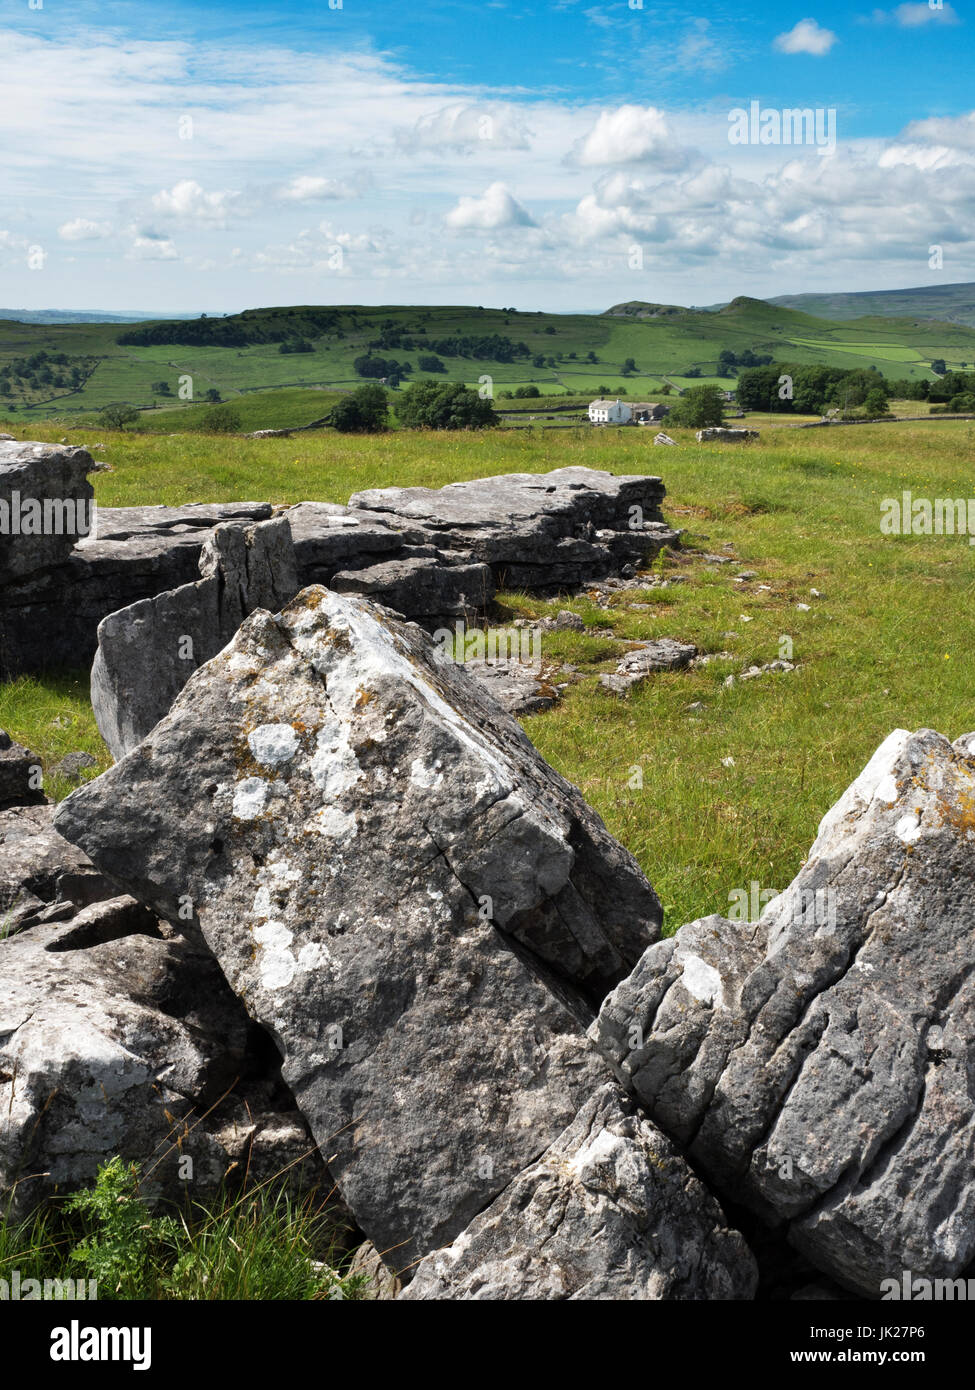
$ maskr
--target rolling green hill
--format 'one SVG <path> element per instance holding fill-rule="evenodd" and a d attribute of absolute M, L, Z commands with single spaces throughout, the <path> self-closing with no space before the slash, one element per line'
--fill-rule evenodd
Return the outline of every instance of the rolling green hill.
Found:
<path fill-rule="evenodd" d="M 71 421 L 121 401 L 148 412 L 143 422 L 151 428 L 182 428 L 195 417 L 184 407 L 205 400 L 209 390 L 243 405 L 256 392 L 262 398 L 246 405 L 246 428 L 267 428 L 306 423 L 325 413 L 321 394 L 348 391 L 363 382 L 355 361 L 370 357 L 376 376 L 387 374 L 390 364 L 412 368 L 406 379 L 435 375 L 474 386 L 492 384 L 495 395 L 533 382 L 545 396 L 585 396 L 625 389 L 630 398 L 654 400 L 666 378 L 677 386 L 722 379 L 718 359 L 723 350 L 771 355 L 775 360 L 843 367 L 874 367 L 892 378 L 931 378 L 930 361 L 943 357 L 950 368 L 975 364 L 975 329 L 955 323 L 874 317 L 839 322 L 745 297 L 714 312 L 629 301 L 598 315 L 564 315 L 467 306 L 297 306 L 252 310 L 226 317 L 122 323 L 29 324 L 0 320 L 0 415 L 18 424 L 51 417 Z"/>
<path fill-rule="evenodd" d="M 773 305 L 791 308 L 835 321 L 841 321 L 868 316 L 922 319 L 937 319 L 975 327 L 975 283 L 958 283 L 946 285 L 933 285 L 897 290 L 788 295 L 768 300 Z"/>

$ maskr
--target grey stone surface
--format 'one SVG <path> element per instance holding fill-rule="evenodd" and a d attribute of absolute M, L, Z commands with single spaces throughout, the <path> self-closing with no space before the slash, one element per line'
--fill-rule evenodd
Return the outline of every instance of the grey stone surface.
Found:
<path fill-rule="evenodd" d="M 340 571 L 332 577 L 329 587 L 340 593 L 363 595 L 427 627 L 453 623 L 457 619 L 474 619 L 489 606 L 494 596 L 495 586 L 491 567 L 484 563 L 444 564 L 439 557 L 416 556 L 382 562 L 357 571 Z"/>
<path fill-rule="evenodd" d="M 46 920 L 66 921 L 91 903 L 113 896 L 117 891 L 94 867 L 86 856 L 53 830 L 51 823 L 54 811 L 53 805 L 43 804 L 0 810 L 0 936 L 9 935 L 27 926 Z"/>
<path fill-rule="evenodd" d="M 599 676 L 599 682 L 605 688 L 617 694 L 623 694 L 647 680 L 650 675 L 658 672 L 679 669 L 688 666 L 698 653 L 696 646 L 665 637 L 652 640 L 632 648 L 620 657 L 614 673 L 604 673 Z"/>
<path fill-rule="evenodd" d="M 0 679 L 53 666 L 88 667 L 96 652 L 98 623 L 116 610 L 198 579 L 202 545 L 218 524 L 231 521 L 250 522 L 271 518 L 271 506 L 265 503 L 235 503 L 227 504 L 193 504 L 181 507 L 97 508 L 95 534 L 76 546 L 61 564 L 26 575 L 0 588 Z"/>
<path fill-rule="evenodd" d="M 569 1126 L 535 1163 L 524 1170 L 451 1245 L 424 1258 L 401 1300 L 704 1300 L 751 1299 L 757 1284 L 757 1267 L 742 1235 L 730 1228 L 721 1209 L 672 1144 L 613 1083 L 605 1085 L 587 1100 Z"/>
<path fill-rule="evenodd" d="M 276 611 L 297 593 L 298 582 L 288 520 L 282 517 L 251 525 L 221 524 L 207 536 L 200 555 L 201 579 L 112 613 L 98 625 L 98 648 L 91 672 L 91 700 L 98 728 L 116 760 L 134 749 L 167 711 L 191 674 L 226 645 L 247 615 L 258 607 Z"/>
<path fill-rule="evenodd" d="M 882 1280 L 908 1268 L 923 1277 L 953 1277 L 975 1257 L 975 1113 L 970 1080 L 975 1064 L 975 759 L 970 734 L 953 746 L 933 731 L 892 733 L 824 820 L 803 870 L 755 923 L 733 923 L 716 916 L 682 927 L 675 938 L 650 947 L 634 972 L 606 1000 L 591 1035 L 623 1081 L 720 1191 L 746 1204 L 768 1221 L 787 1223 L 793 1245 L 848 1288 L 876 1298 Z"/>
<path fill-rule="evenodd" d="M 760 431 L 741 428 L 715 427 L 709 427 L 696 432 L 696 438 L 698 442 L 743 442 L 749 439 L 760 437 Z"/>
<path fill-rule="evenodd" d="M 442 489 L 404 488 L 373 489 L 353 495 L 349 506 L 407 527 L 414 527 L 444 551 L 457 550 L 492 566 L 498 586 L 559 589 L 600 577 L 630 561 L 650 558 L 677 539 L 659 509 L 666 490 L 658 477 L 621 477 L 589 468 L 562 468 L 543 474 L 512 474 L 448 485 Z"/>
<path fill-rule="evenodd" d="M 182 898 L 193 902 L 200 928 L 235 992 L 279 1043 L 286 1079 L 360 1226 L 379 1249 L 400 1248 L 404 1264 L 454 1236 L 561 1131 L 605 1072 L 583 1038 L 591 1007 L 659 933 L 660 903 L 635 864 L 578 794 L 539 758 L 516 723 L 422 632 L 363 601 L 312 587 L 277 616 L 255 612 L 220 655 L 192 676 L 169 714 L 129 758 L 61 803 L 56 826 L 121 887 L 172 921 Z"/>
<path fill-rule="evenodd" d="M 127 897 L 92 904 L 69 923 L 34 926 L 0 942 L 0 1200 L 16 1214 L 30 1209 L 50 1193 L 72 1191 L 94 1179 L 99 1164 L 117 1155 L 141 1165 L 145 1196 L 204 1200 L 215 1195 L 228 1172 L 242 1174 L 255 1147 L 260 1161 L 295 1156 L 297 1131 L 307 1153 L 315 1149 L 298 1115 L 272 1109 L 273 1089 L 252 1083 L 248 1075 L 252 1028 L 207 950 L 187 937 L 163 938 L 153 914 Z M 192 1171 L 180 1174 L 179 1160 L 192 1159 Z"/>
<path fill-rule="evenodd" d="M 87 475 L 97 467 L 86 449 L 10 441 L 0 441 L 0 588 L 64 562 L 79 539 L 91 530 L 93 490 Z"/>
<path fill-rule="evenodd" d="M 554 593 L 631 568 L 679 539 L 661 515 L 664 484 L 656 477 L 619 477 L 586 468 L 569 468 L 542 475 L 521 474 L 454 484 L 440 490 L 382 489 L 356 495 L 349 507 L 309 501 L 285 509 L 294 537 L 299 587 L 335 581 L 345 591 L 365 593 L 429 627 L 471 611 L 481 616 L 500 585 Z M 97 510 L 96 533 L 39 568 L 35 553 L 0 589 L 0 679 L 51 666 L 79 667 L 93 660 L 98 624 L 113 612 L 195 581 L 203 542 L 220 522 L 258 522 L 272 517 L 269 503 L 235 503 Z M 51 469 L 51 477 L 85 452 L 38 444 L 12 444 L 3 447 L 30 455 L 31 467 Z"/>
<path fill-rule="evenodd" d="M 5 730 L 0 729 L 0 809 L 16 805 L 24 805 L 44 801 L 43 787 L 31 786 L 37 780 L 36 773 L 41 761 L 24 746 L 15 742 Z"/>
<path fill-rule="evenodd" d="M 513 659 L 474 658 L 464 661 L 465 670 L 476 679 L 505 710 L 514 715 L 527 715 L 551 709 L 560 697 L 560 691 L 552 682 L 550 675 L 528 663 Z"/>

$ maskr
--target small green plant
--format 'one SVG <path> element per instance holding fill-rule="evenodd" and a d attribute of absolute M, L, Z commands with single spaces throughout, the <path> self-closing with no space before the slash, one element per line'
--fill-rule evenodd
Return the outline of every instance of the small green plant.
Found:
<path fill-rule="evenodd" d="M 99 1299 L 176 1300 L 361 1300 L 369 1297 L 369 1276 L 347 1272 L 348 1255 L 342 1242 L 342 1228 L 331 1207 L 313 1192 L 295 1198 L 280 1173 L 248 1191 L 191 1207 L 151 1209 L 142 1192 L 139 1166 L 115 1157 L 100 1167 L 93 1187 L 40 1207 L 24 1221 L 15 1221 L 8 1211 L 0 1214 L 0 1278 L 9 1279 L 15 1269 L 23 1279 L 53 1280 L 74 1277 L 96 1283 Z"/>
<path fill-rule="evenodd" d="M 70 1252 L 70 1261 L 83 1265 L 88 1276 L 96 1280 L 102 1297 L 143 1298 L 162 1273 L 167 1250 L 177 1238 L 179 1227 L 171 1216 L 153 1216 L 140 1196 L 137 1168 L 116 1157 L 99 1168 L 95 1185 L 72 1196 L 65 1204 L 66 1212 L 80 1214 L 87 1228 L 85 1236 Z"/>

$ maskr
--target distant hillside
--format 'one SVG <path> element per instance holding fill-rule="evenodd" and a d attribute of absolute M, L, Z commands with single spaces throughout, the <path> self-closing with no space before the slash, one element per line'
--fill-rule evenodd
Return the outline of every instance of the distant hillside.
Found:
<path fill-rule="evenodd" d="M 151 315 L 146 311 L 122 313 L 95 310 L 91 311 L 80 311 L 55 309 L 35 310 L 0 309 L 0 319 L 29 324 L 118 323 L 143 322 L 151 317 L 178 317 L 174 315 Z"/>
<path fill-rule="evenodd" d="M 964 282 L 947 285 L 931 285 L 899 290 L 802 294 L 772 298 L 767 303 L 802 311 L 818 317 L 841 321 L 868 316 L 942 320 L 975 327 L 975 283 Z"/>
<path fill-rule="evenodd" d="M 656 400 L 669 382 L 675 389 L 711 381 L 733 389 L 735 369 L 759 360 L 876 369 L 891 378 L 930 379 L 933 360 L 961 370 L 975 363 L 975 329 L 964 324 L 927 319 L 874 317 L 840 321 L 741 296 L 715 312 L 631 299 L 602 314 L 559 314 L 477 306 L 408 306 L 300 305 L 248 310 L 234 315 L 63 323 L 0 321 L 0 418 L 22 428 L 32 420 L 58 417 L 68 421 L 116 402 L 158 412 L 209 399 L 238 400 L 260 391 L 266 396 L 246 409 L 248 428 L 273 427 L 319 418 L 322 401 L 271 400 L 267 393 L 346 392 L 370 379 L 404 384 L 425 377 L 491 388 L 500 406 L 518 387 L 534 385 L 545 398 L 627 394 L 633 399 Z"/>

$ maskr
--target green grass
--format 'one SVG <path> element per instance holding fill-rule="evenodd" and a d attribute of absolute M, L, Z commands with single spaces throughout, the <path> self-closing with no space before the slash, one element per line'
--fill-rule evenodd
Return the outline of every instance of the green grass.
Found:
<path fill-rule="evenodd" d="M 229 1196 L 185 1209 L 163 1206 L 151 1210 L 141 1196 L 138 1169 L 116 1158 L 102 1165 L 93 1186 L 40 1208 L 24 1221 L 0 1218 L 0 1277 L 10 1284 L 16 1270 L 22 1280 L 83 1281 L 86 1294 L 93 1280 L 100 1300 L 285 1300 L 360 1299 L 369 1297 L 367 1278 L 349 1273 L 343 1222 L 330 1205 L 314 1194 L 297 1199 L 279 1179 L 237 1196 Z"/>

